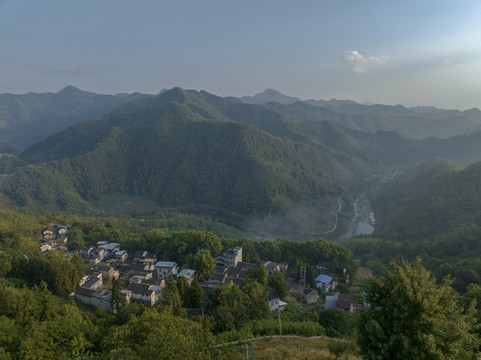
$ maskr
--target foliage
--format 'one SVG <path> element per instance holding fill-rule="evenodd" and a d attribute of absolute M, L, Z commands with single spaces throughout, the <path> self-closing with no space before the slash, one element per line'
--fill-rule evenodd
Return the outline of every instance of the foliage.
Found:
<path fill-rule="evenodd" d="M 201 249 L 197 251 L 197 253 L 193 256 L 192 261 L 192 268 L 198 272 L 198 274 L 202 275 L 206 274 L 210 272 L 215 268 L 216 264 L 216 262 L 209 251 L 205 249 Z"/>
<path fill-rule="evenodd" d="M 218 287 L 214 292 L 212 298 L 212 307 L 216 309 L 214 317 L 215 321 L 215 332 L 221 332 L 230 329 L 239 329 L 248 321 L 254 319 L 261 319 L 267 317 L 269 312 L 267 302 L 267 294 L 264 288 L 259 284 L 255 283 L 243 286 L 242 289 L 232 283 Z"/>
<path fill-rule="evenodd" d="M 121 291 L 122 289 L 122 282 L 118 278 L 114 277 L 111 279 L 112 289 L 111 304 L 112 310 L 113 308 L 115 312 L 118 312 L 126 305 L 126 301 L 125 297 Z"/>
<path fill-rule="evenodd" d="M 275 271 L 275 273 L 273 277 L 269 282 L 269 286 L 274 290 L 275 290 L 281 299 L 284 299 L 288 293 L 288 290 L 284 280 L 284 277 L 282 273 L 278 271 Z"/>
<path fill-rule="evenodd" d="M 326 335 L 333 337 L 345 337 L 351 335 L 353 331 L 353 325 L 350 313 L 340 309 L 330 308 L 331 309 L 321 310 L 318 315 L 319 316 L 318 323 L 326 329 Z"/>
<path fill-rule="evenodd" d="M 139 316 L 132 316 L 128 323 L 117 328 L 114 332 L 111 338 L 106 339 L 105 348 L 108 349 L 108 358 L 117 359 L 180 359 L 184 360 L 193 359 L 210 359 L 210 352 L 209 348 L 210 340 L 209 335 L 206 331 L 202 329 L 201 325 L 191 321 L 165 313 L 160 313 L 151 309 L 147 309 Z"/>
<path fill-rule="evenodd" d="M 475 327 L 475 321 L 472 307 L 463 308 L 457 300 L 457 294 L 451 286 L 449 279 L 444 279 L 441 284 L 437 284 L 432 274 L 423 267 L 419 259 L 414 263 L 410 264 L 406 262 L 399 264 L 391 263 L 391 267 L 385 273 L 383 278 L 370 278 L 367 294 L 371 309 L 361 313 L 359 324 L 358 344 L 365 359 L 377 359 L 381 358 L 398 359 L 468 359 L 473 358 L 474 351 L 480 343 L 474 333 Z"/>

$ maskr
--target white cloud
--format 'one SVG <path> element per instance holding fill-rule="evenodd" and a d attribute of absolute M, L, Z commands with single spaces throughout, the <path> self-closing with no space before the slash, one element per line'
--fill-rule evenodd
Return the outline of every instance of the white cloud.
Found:
<path fill-rule="evenodd" d="M 384 67 L 388 64 L 391 59 L 391 57 L 387 55 L 377 56 L 372 56 L 366 57 L 361 54 L 356 50 L 346 50 L 343 55 L 342 60 L 343 60 L 351 64 L 354 72 L 360 74 L 369 72 L 379 68 Z"/>

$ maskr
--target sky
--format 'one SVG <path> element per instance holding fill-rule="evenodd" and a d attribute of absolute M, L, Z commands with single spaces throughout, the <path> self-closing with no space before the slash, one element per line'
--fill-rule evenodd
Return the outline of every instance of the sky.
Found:
<path fill-rule="evenodd" d="M 205 90 L 220 96 L 236 96 L 253 95 L 268 88 L 303 99 L 349 99 L 357 101 L 411 106 L 426 105 L 464 110 L 475 107 L 481 108 L 481 1 L 477 0 L 322 0 L 306 1 L 262 0 L 169 0 L 100 0 L 0 0 L 0 93 L 57 92 L 69 84 L 87 91 L 107 94 L 139 92 L 152 94 L 176 86 L 186 89 Z"/>

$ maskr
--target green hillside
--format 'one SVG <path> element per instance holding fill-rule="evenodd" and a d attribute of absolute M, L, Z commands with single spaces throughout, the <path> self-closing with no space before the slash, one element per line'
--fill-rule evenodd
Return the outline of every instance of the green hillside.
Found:
<path fill-rule="evenodd" d="M 277 209 L 277 200 L 284 197 L 296 201 L 338 196 L 345 191 L 353 179 L 353 174 L 328 157 L 307 144 L 273 136 L 250 125 L 230 120 L 213 106 L 197 96 L 177 88 L 154 99 L 143 99 L 121 106 L 100 120 L 77 124 L 27 149 L 21 159 L 30 164 L 0 179 L 3 192 L 20 204 L 42 201 L 46 207 L 63 208 L 70 210 L 87 206 L 86 202 L 107 194 L 123 193 L 141 196 L 147 195 L 164 206 L 181 206 L 187 204 L 199 204 L 246 214 L 265 213 Z"/>
<path fill-rule="evenodd" d="M 394 234 L 398 237 L 414 240 L 418 240 L 442 234 L 458 226 L 471 223 L 475 223 L 481 226 L 481 162 L 474 163 L 463 170 L 446 160 L 434 159 L 419 165 L 387 184 L 385 188 L 374 203 L 376 213 L 379 213 L 376 234 L 392 237 Z"/>
<path fill-rule="evenodd" d="M 481 133 L 445 139 L 413 140 L 393 132 L 368 133 L 344 127 L 333 121 L 303 120 L 260 105 L 245 104 L 235 98 L 222 98 L 205 92 L 187 91 L 175 88 L 155 97 L 143 97 L 120 105 L 100 119 L 80 122 L 28 147 L 19 157 L 1 161 L 0 189 L 3 195 L 0 200 L 3 205 L 11 208 L 35 210 L 47 209 L 86 213 L 108 210 L 112 214 L 119 215 L 119 209 L 125 209 L 130 202 L 146 204 L 134 207 L 129 215 L 168 210 L 200 214 L 234 226 L 250 228 L 253 233 L 268 238 L 280 236 L 310 238 L 325 233 L 336 225 L 332 213 L 341 199 L 343 211 L 340 215 L 338 233 L 329 234 L 335 238 L 349 223 L 352 216 L 352 198 L 364 181 L 409 168 L 417 162 L 436 156 L 453 160 L 460 165 L 481 159 Z"/>
<path fill-rule="evenodd" d="M 99 118 L 111 110 L 116 106 L 130 100 L 143 96 L 139 94 L 113 96 L 96 94 L 80 90 L 72 86 L 68 86 L 57 93 L 29 93 L 21 95 L 5 94 L 0 94 L 0 139 L 15 147 L 23 148 L 60 130 L 81 121 Z"/>

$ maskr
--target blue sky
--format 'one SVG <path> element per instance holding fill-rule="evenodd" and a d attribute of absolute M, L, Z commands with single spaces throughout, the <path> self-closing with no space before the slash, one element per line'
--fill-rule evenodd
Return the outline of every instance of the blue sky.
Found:
<path fill-rule="evenodd" d="M 53 0 L 0 0 L 0 93 L 56 92 L 68 84 L 97 93 L 135 92 L 155 93 L 164 88 L 178 86 L 188 89 L 205 90 L 221 96 L 252 95 L 267 88 L 273 88 L 286 94 L 306 99 L 348 99 L 389 104 L 422 105 L 464 109 L 481 106 L 481 1 L 435 0 L 412 1 L 368 0 L 264 1 L 192 0 L 158 1 L 88 0 L 79 1 Z"/>

